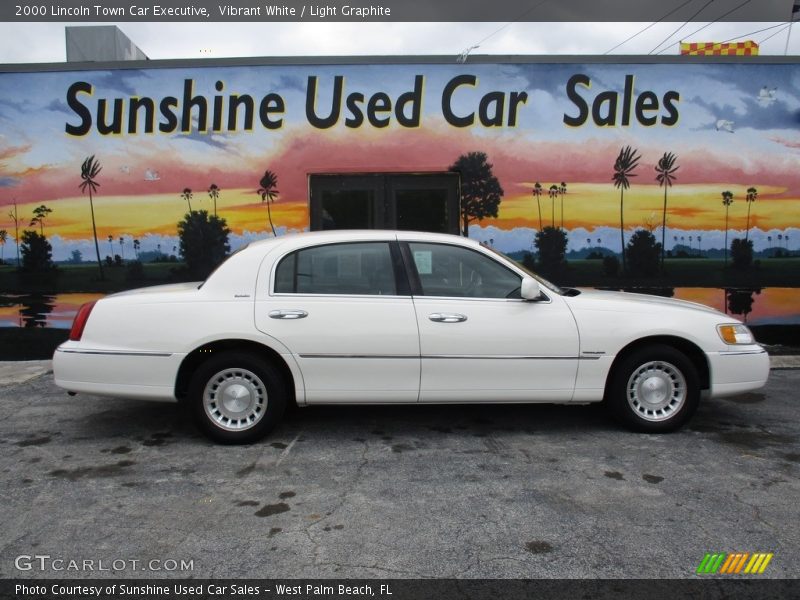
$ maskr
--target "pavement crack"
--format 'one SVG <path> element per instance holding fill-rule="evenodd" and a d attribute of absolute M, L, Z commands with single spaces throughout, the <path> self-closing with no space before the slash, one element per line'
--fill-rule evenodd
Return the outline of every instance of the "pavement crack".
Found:
<path fill-rule="evenodd" d="M 296 443 L 301 436 L 303 430 L 301 430 L 281 453 L 278 458 L 274 465 L 276 467 L 280 466 L 281 463 L 286 459 Z"/>
<path fill-rule="evenodd" d="M 761 516 L 761 511 L 758 505 L 752 504 L 741 499 L 738 494 L 734 492 L 732 495 L 735 500 L 741 504 L 751 509 L 753 513 L 754 518 L 765 525 L 770 528 L 773 532 L 778 533 L 779 529 L 774 525 L 765 519 Z"/>
<path fill-rule="evenodd" d="M 318 558 L 319 544 L 311 533 L 311 528 L 332 518 L 344 505 L 349 494 L 353 491 L 360 480 L 364 469 L 368 462 L 367 456 L 369 449 L 369 444 L 365 439 L 363 446 L 360 462 L 356 468 L 353 476 L 351 480 L 347 485 L 342 487 L 342 491 L 337 501 L 331 510 L 327 511 L 325 515 L 319 519 L 315 520 L 304 527 L 303 532 L 307 536 L 313 547 L 313 564 L 319 567 Z M 292 443 L 286 450 L 287 452 L 291 447 Z"/>
<path fill-rule="evenodd" d="M 327 561 L 325 562 L 315 562 L 313 566 L 318 567 L 332 566 L 338 568 L 353 568 L 368 569 L 380 571 L 393 574 L 410 576 L 410 578 L 423 579 L 432 577 L 430 575 L 426 575 L 416 571 L 390 568 L 384 566 L 380 566 L 376 563 L 369 565 L 364 564 L 342 563 L 334 561 Z"/>

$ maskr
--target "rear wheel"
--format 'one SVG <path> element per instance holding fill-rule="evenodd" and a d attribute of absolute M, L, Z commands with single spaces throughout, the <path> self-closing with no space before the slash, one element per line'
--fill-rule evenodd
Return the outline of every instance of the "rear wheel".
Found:
<path fill-rule="evenodd" d="M 641 349 L 622 359 L 613 372 L 609 391 L 608 404 L 615 416 L 631 429 L 642 432 L 668 432 L 679 428 L 693 415 L 699 402 L 700 392 L 699 378 L 695 367 L 685 355 L 671 346 L 661 345 L 652 345 Z"/>
<path fill-rule="evenodd" d="M 287 394 L 285 382 L 277 369 L 262 358 L 241 352 L 226 352 L 210 359 L 199 367 L 191 379 L 188 399 L 198 426 L 207 436 L 218 442 L 232 444 L 253 442 L 263 437 L 277 424 L 285 410 Z"/>

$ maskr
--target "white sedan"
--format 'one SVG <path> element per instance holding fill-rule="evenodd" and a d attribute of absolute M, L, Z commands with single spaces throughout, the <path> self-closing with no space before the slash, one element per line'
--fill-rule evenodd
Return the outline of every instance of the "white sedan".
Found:
<path fill-rule="evenodd" d="M 69 391 L 117 397 L 187 402 L 203 431 L 218 442 L 254 442 L 276 425 L 288 404 L 521 402 L 582 403 L 605 401 L 615 415 L 634 430 L 648 432 L 672 431 L 689 420 L 702 396 L 718 397 L 755 390 L 765 385 L 769 370 L 768 355 L 742 323 L 704 305 L 644 295 L 557 288 L 500 254 L 469 239 L 439 234 L 366 230 L 298 234 L 253 243 L 228 258 L 205 282 L 151 287 L 115 294 L 80 308 L 67 341 L 56 350 L 53 363 L 56 384 Z"/>

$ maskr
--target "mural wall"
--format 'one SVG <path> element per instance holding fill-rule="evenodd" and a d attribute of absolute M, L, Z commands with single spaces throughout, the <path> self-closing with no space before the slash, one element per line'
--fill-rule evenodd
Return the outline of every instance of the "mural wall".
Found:
<path fill-rule="evenodd" d="M 463 152 L 485 151 L 505 192 L 497 218 L 486 219 L 475 227 L 474 237 L 491 237 L 501 251 L 528 249 L 540 221 L 532 190 L 537 180 L 545 187 L 540 200 L 543 221 L 565 227 L 572 249 L 596 237 L 613 249 L 619 227 L 619 192 L 612 180 L 614 162 L 621 147 L 629 144 L 642 155 L 626 201 L 624 219 L 630 228 L 662 223 L 663 193 L 654 168 L 665 151 L 676 154 L 678 167 L 668 201 L 666 246 L 688 245 L 689 234 L 707 250 L 723 247 L 725 213 L 721 192 L 732 191 L 734 203 L 728 208 L 730 236 L 744 235 L 749 211 L 755 249 L 800 246 L 800 67 L 793 65 L 563 65 L 527 64 L 523 65 L 391 65 L 229 67 L 0 74 L 0 201 L 4 214 L 15 200 L 24 221 L 40 203 L 54 210 L 44 221 L 57 260 L 66 260 L 74 248 L 91 255 L 91 223 L 86 196 L 79 190 L 81 161 L 93 154 L 102 164 L 95 217 L 99 236 L 138 238 L 144 250 L 175 245 L 175 226 L 186 210 L 182 189 L 193 189 L 197 207 L 210 207 L 206 191 L 214 183 L 220 190 L 216 206 L 234 232 L 233 245 L 266 235 L 268 228 L 257 187 L 266 167 L 278 175 L 281 194 L 273 206 L 275 224 L 283 231 L 307 228 L 307 175 L 314 172 L 446 170 Z M 549 202 L 549 186 L 566 182 L 565 201 Z M 757 201 L 750 206 L 746 199 L 750 187 L 758 189 Z M 0 223 L 7 231 L 11 223 L 5 213 Z"/>
<path fill-rule="evenodd" d="M 637 229 L 650 231 L 669 257 L 702 258 L 719 269 L 733 238 L 753 241 L 753 259 L 764 267 L 743 277 L 757 279 L 771 268 L 772 285 L 794 286 L 790 256 L 800 248 L 800 64 L 735 64 L 465 64 L 225 66 L 16 73 L 0 73 L 0 229 L 7 231 L 2 249 L 5 263 L 16 262 L 15 227 L 40 231 L 51 244 L 53 261 L 90 263 L 96 256 L 88 185 L 82 187 L 81 166 L 92 155 L 100 165 L 91 195 L 100 256 L 147 261 L 180 254 L 176 226 L 190 208 L 216 212 L 230 227 L 230 248 L 272 235 L 266 207 L 278 234 L 308 228 L 308 175 L 314 173 L 445 171 L 467 152 L 484 152 L 504 192 L 496 214 L 470 224 L 470 235 L 517 257 L 535 251 L 535 233 L 548 225 L 566 232 L 568 261 L 621 253 L 621 228 L 626 244 Z M 267 169 L 275 175 L 273 202 L 264 201 L 262 177 Z M 634 156 L 631 170 L 614 168 L 626 146 Z"/>

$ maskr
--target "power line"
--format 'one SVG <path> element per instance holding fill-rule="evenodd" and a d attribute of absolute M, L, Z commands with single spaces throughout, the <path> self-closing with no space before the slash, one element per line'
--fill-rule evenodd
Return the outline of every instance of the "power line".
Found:
<path fill-rule="evenodd" d="M 792 11 L 790 17 L 789 26 L 786 40 L 784 52 L 785 57 L 788 53 L 789 46 L 792 30 L 792 26 L 795 20 L 795 14 L 800 8 L 797 1 L 793 2 Z"/>
<path fill-rule="evenodd" d="M 752 35 L 780 27 L 785 27 L 788 22 L 783 22 L 751 32 L 731 38 L 723 41 L 722 43 L 726 43 L 735 40 L 751 36 Z"/>
<path fill-rule="evenodd" d="M 550 0 L 542 0 L 520 14 L 513 20 L 505 24 L 475 44 L 464 50 L 459 56 L 457 60 L 459 62 L 466 62 L 470 51 L 477 48 L 486 41 L 501 31 L 515 23 L 519 22 L 524 17 L 545 3 Z"/>
<path fill-rule="evenodd" d="M 606 55 L 615 50 L 626 43 L 665 19 L 684 6 L 694 0 L 686 0 L 685 2 L 672 10 L 660 18 L 618 44 L 609 50 L 603 53 Z"/>
<path fill-rule="evenodd" d="M 784 24 L 784 27 L 764 38 L 758 42 L 759 45 L 764 43 L 764 42 L 781 33 L 785 31 L 791 27 L 792 23 L 787 23 L 789 24 Z"/>
<path fill-rule="evenodd" d="M 752 0 L 743 0 L 745 1 L 725 13 L 721 15 L 714 20 L 706 24 L 688 35 L 685 39 L 689 39 L 696 34 L 708 27 L 719 21 L 742 7 L 750 2 Z M 657 53 L 660 54 L 667 50 L 666 47 Z"/>
<path fill-rule="evenodd" d="M 745 0 L 742 3 L 720 16 L 716 19 L 708 23 L 702 27 L 696 30 L 687 36 L 687 38 L 690 38 L 704 29 L 717 22 L 729 15 L 750 2 L 752 0 Z"/>
<path fill-rule="evenodd" d="M 784 31 L 786 27 L 791 23 L 787 22 L 781 22 L 781 23 L 763 28 L 750 32 L 732 37 L 721 41 L 722 44 L 730 42 L 736 40 L 749 37 L 753 35 L 774 29 L 781 28 L 777 33 Z M 708 43 L 706 47 L 711 47 L 714 43 Z M 773 36 L 769 36 L 766 40 Z"/>
<path fill-rule="evenodd" d="M 703 10 L 711 4 L 715 0 L 708 0 L 700 9 L 679 27 L 668 36 L 660 43 L 647 54 L 652 54 L 668 41 L 671 38 L 690 22 L 694 20 Z"/>

